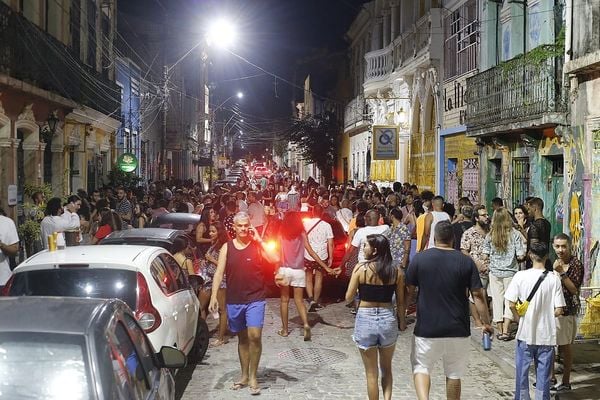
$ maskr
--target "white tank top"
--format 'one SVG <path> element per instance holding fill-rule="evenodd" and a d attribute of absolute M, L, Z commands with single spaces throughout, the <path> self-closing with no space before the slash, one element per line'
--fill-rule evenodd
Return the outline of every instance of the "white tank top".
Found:
<path fill-rule="evenodd" d="M 428 245 L 427 248 L 430 248 L 434 247 L 434 236 L 435 226 L 436 226 L 438 222 L 446 220 L 451 220 L 450 219 L 449 215 L 445 212 L 432 211 L 431 213 L 433 217 L 433 220 L 431 226 Z"/>

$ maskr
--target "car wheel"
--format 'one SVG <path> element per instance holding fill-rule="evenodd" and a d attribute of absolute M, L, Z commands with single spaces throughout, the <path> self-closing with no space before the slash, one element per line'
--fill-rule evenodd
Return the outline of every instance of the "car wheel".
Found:
<path fill-rule="evenodd" d="M 199 317 L 198 320 L 196 334 L 194 344 L 189 355 L 191 362 L 197 363 L 201 362 L 208 348 L 209 342 L 209 329 L 207 324 L 205 320 Z"/>

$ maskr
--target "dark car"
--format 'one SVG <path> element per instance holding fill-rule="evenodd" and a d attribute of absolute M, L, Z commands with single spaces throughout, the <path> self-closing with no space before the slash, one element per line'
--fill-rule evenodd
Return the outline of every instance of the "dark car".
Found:
<path fill-rule="evenodd" d="M 164 248 L 173 254 L 172 247 L 176 238 L 182 238 L 190 243 L 193 243 L 193 239 L 185 231 L 173 229 L 159 228 L 135 228 L 137 229 L 132 229 L 113 232 L 102 240 L 99 244 L 104 245 L 120 244 L 135 245 L 155 246 Z"/>
<path fill-rule="evenodd" d="M 183 368 L 187 360 L 182 352 L 172 347 L 163 347 L 156 353 L 146 335 L 125 303 L 119 300 L 51 297 L 0 298 L 0 346 L 3 355 L 0 359 L 0 380 L 2 384 L 1 396 L 11 400 L 32 399 L 64 399 L 71 398 L 97 400 L 104 399 L 155 399 L 166 400 L 175 398 L 175 383 L 169 368 Z"/>
<path fill-rule="evenodd" d="M 160 228 L 165 228 L 181 230 L 191 233 L 195 231 L 196 227 L 200 222 L 201 217 L 199 214 L 189 213 L 165 213 L 159 215 L 151 220 L 149 227 Z"/>

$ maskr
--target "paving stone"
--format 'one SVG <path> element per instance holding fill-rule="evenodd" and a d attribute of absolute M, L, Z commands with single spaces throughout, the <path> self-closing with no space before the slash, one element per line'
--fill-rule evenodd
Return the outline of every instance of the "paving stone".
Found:
<path fill-rule="evenodd" d="M 343 304 L 331 304 L 317 313 L 308 314 L 313 328 L 313 341 L 303 342 L 301 325 L 292 301 L 290 305 L 290 335 L 286 339 L 275 334 L 280 327 L 278 299 L 268 299 L 263 336 L 263 352 L 259 369 L 259 382 L 262 388 L 261 399 L 366 399 L 366 380 L 360 355 L 351 337 L 354 322 L 354 318 Z M 236 391 L 228 389 L 239 376 L 239 367 L 237 355 L 237 338 L 232 338 L 228 344 L 215 348 L 209 348 L 206 359 L 199 365 L 189 367 L 176 377 L 180 400 L 212 399 L 246 399 L 250 396 L 247 388 Z M 468 371 L 462 382 L 463 399 L 506 399 L 498 393 L 513 391 L 514 382 L 512 378 L 504 374 L 498 366 L 475 348 L 479 343 L 475 341 L 470 351 Z M 394 378 L 393 399 L 416 399 L 411 373 L 410 356 L 413 324 L 399 336 L 393 362 Z M 328 364 L 300 362 L 281 357 L 282 353 L 293 349 L 308 351 L 312 349 L 331 350 L 343 353 L 343 359 Z M 445 399 L 445 381 L 441 362 L 435 368 L 432 378 L 431 400 Z M 208 324 L 213 330 L 217 323 L 211 318 Z"/>

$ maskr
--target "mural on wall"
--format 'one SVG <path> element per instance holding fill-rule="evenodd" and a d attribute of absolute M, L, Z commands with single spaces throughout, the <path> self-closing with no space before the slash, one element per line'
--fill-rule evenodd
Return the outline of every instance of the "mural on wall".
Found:
<path fill-rule="evenodd" d="M 480 159 L 476 158 L 463 159 L 462 195 L 464 197 L 468 197 L 474 205 L 479 203 L 479 160 Z"/>
<path fill-rule="evenodd" d="M 583 240 L 583 221 L 582 214 L 580 206 L 580 201 L 581 191 L 576 193 L 572 193 L 570 201 L 570 208 L 569 229 L 571 234 L 572 242 L 573 249 L 575 254 L 581 254 L 582 250 Z"/>

